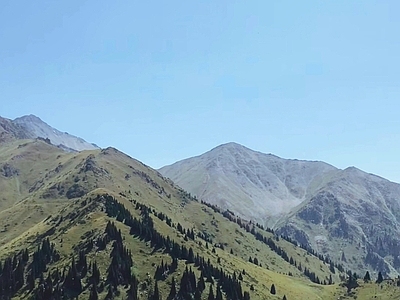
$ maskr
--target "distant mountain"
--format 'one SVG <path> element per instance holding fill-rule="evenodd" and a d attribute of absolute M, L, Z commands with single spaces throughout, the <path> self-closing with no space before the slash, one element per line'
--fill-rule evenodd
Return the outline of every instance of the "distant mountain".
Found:
<path fill-rule="evenodd" d="M 184 160 L 162 168 L 158 171 L 201 199 L 232 211 L 236 214 L 272 227 L 278 232 L 331 257 L 335 260 L 340 260 L 353 270 L 369 268 L 396 275 L 400 269 L 400 185 L 353 167 L 341 170 L 322 162 L 303 161 L 283 159 L 273 155 L 260 153 L 234 143 L 229 143 L 215 148 L 202 155 Z"/>
<path fill-rule="evenodd" d="M 314 161 L 288 160 L 274 155 L 257 152 L 235 143 L 229 143 L 217 147 L 202 155 L 180 161 L 172 165 L 163 167 L 159 170 L 164 176 L 168 177 L 197 197 L 226 209 L 232 210 L 242 216 L 264 222 L 276 217 L 289 211 L 304 201 L 313 188 L 313 184 L 324 174 L 337 170 L 336 168 L 326 163 Z"/>
<path fill-rule="evenodd" d="M 65 150 L 72 151 L 76 151 L 89 150 L 100 149 L 97 145 L 89 143 L 84 140 L 83 139 L 58 130 L 50 126 L 39 118 L 33 115 L 28 115 L 11 120 L 1 118 L 1 122 L 0 127 L 3 123 L 3 130 L 6 125 L 9 131 L 12 130 L 15 138 L 38 138 L 49 139 L 52 144 L 60 147 Z M 4 134 L 5 136 L 11 134 Z"/>

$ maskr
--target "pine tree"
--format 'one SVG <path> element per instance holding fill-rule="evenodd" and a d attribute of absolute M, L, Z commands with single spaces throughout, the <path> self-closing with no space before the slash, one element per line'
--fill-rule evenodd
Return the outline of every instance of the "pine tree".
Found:
<path fill-rule="evenodd" d="M 370 276 L 369 271 L 367 271 L 364 277 L 364 282 L 369 282 L 371 280 Z"/>
<path fill-rule="evenodd" d="M 98 295 L 97 288 L 95 284 L 93 284 L 90 292 L 89 299 L 90 300 L 98 300 Z"/>
<path fill-rule="evenodd" d="M 383 277 L 381 272 L 378 273 L 378 279 L 377 277 L 376 283 L 378 283 L 378 284 L 382 282 L 383 281 Z"/>
<path fill-rule="evenodd" d="M 98 268 L 97 263 L 95 260 L 92 264 L 91 273 L 90 281 L 92 281 L 95 285 L 99 284 L 100 280 L 100 272 Z"/>
<path fill-rule="evenodd" d="M 276 293 L 276 289 L 274 284 L 272 284 L 270 291 L 271 294 L 275 295 Z"/>
<path fill-rule="evenodd" d="M 256 256 L 253 261 L 254 264 L 257 265 L 258 265 L 258 260 Z"/>
<path fill-rule="evenodd" d="M 248 291 L 246 291 L 245 290 L 243 299 L 246 300 L 250 300 L 250 295 Z"/>
<path fill-rule="evenodd" d="M 330 272 L 334 274 L 335 274 L 335 270 L 333 262 L 331 260 L 330 265 L 329 269 L 330 267 Z"/>
<path fill-rule="evenodd" d="M 348 279 L 346 283 L 346 288 L 347 286 L 348 292 L 352 291 L 350 290 L 359 286 L 357 282 L 357 277 L 352 274 L 351 271 L 348 271 Z"/>
<path fill-rule="evenodd" d="M 283 300 L 287 300 L 286 295 L 284 295 L 282 299 Z"/>
<path fill-rule="evenodd" d="M 212 285 L 210 285 L 209 292 L 208 300 L 215 300 L 214 293 L 213 292 Z"/>
<path fill-rule="evenodd" d="M 114 296 L 114 295 L 111 284 L 108 286 L 108 292 L 105 298 L 105 300 L 112 300 Z"/>
<path fill-rule="evenodd" d="M 73 256 L 72 262 L 64 282 L 64 286 L 68 289 L 69 289 L 75 293 L 79 294 L 82 290 L 82 287 L 80 275 L 78 273 L 74 257 Z"/>
<path fill-rule="evenodd" d="M 194 295 L 194 300 L 201 300 L 201 291 L 200 293 L 199 289 L 197 289 Z"/>
<path fill-rule="evenodd" d="M 222 295 L 221 288 L 220 290 L 220 285 L 217 286 L 216 295 L 215 299 L 218 300 L 223 300 Z"/>
<path fill-rule="evenodd" d="M 171 288 L 170 292 L 167 298 L 167 300 L 171 300 L 175 298 L 173 297 L 175 297 L 177 292 L 176 291 L 176 285 L 174 277 L 172 277 Z"/>
<path fill-rule="evenodd" d="M 344 252 L 342 252 L 341 261 L 347 262 Z"/>
<path fill-rule="evenodd" d="M 153 295 L 152 300 L 161 300 L 161 297 L 159 292 L 158 285 L 157 281 L 155 281 L 155 283 Z"/>
<path fill-rule="evenodd" d="M 200 294 L 204 291 L 205 287 L 204 277 L 200 274 L 200 275 L 197 286 L 197 290 L 201 291 L 200 292 Z"/>

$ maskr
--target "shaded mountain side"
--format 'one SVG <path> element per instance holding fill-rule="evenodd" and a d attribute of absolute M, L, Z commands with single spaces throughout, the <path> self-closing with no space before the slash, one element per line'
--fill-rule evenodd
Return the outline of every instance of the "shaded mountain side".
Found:
<path fill-rule="evenodd" d="M 369 267 L 375 270 L 394 275 L 400 270 L 400 259 L 398 255 L 400 248 L 400 185 L 396 184 L 374 175 L 368 174 L 353 167 L 338 172 L 312 197 L 303 203 L 277 225 L 280 233 L 291 236 L 301 236 L 301 242 L 306 243 L 321 253 L 329 253 L 333 258 L 345 261 L 349 267 L 357 270 L 357 266 Z"/>
<path fill-rule="evenodd" d="M 25 139 L 34 138 L 35 136 L 31 132 L 27 131 L 24 127 L 19 124 L 17 124 L 10 120 L 5 118 L 0 117 L 0 143 L 3 143 L 11 141 L 15 139 Z"/>

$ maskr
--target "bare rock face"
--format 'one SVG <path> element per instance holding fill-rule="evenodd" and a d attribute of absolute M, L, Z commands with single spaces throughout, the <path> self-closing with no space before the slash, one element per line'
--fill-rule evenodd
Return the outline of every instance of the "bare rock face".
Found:
<path fill-rule="evenodd" d="M 7 163 L 5 163 L 2 167 L 2 172 L 3 176 L 8 177 L 18 176 L 19 173 L 18 169 L 17 169 L 11 165 Z"/>

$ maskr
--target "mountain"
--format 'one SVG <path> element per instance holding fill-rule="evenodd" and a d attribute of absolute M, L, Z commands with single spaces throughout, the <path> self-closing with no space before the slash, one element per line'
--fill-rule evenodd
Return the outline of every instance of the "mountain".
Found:
<path fill-rule="evenodd" d="M 297 236 L 297 240 L 310 245 L 320 253 L 329 253 L 333 259 L 346 261 L 349 266 L 356 270 L 358 266 L 369 267 L 375 270 L 380 270 L 388 274 L 397 274 L 400 269 L 400 185 L 374 175 L 366 173 L 353 167 L 343 170 L 339 170 L 325 177 L 313 194 L 309 195 L 306 200 L 285 217 L 280 220 L 276 227 L 280 233 L 291 236 Z"/>
<path fill-rule="evenodd" d="M 400 280 L 382 278 L 376 274 L 371 274 L 371 281 L 357 280 L 354 275 L 346 276 L 343 264 L 304 245 L 300 248 L 293 239 L 209 203 L 201 202 L 157 171 L 113 148 L 66 152 L 43 138 L 30 138 L 24 128 L 4 118 L 0 123 L 1 136 L 0 151 L 0 297 L 6 299 L 215 299 L 223 300 L 292 299 L 370 299 L 379 297 L 383 299 L 400 299 Z M 376 278 L 381 279 L 377 284 L 373 282 Z"/>
<path fill-rule="evenodd" d="M 76 151 L 89 150 L 99 149 L 98 145 L 92 144 L 87 142 L 81 138 L 71 135 L 65 132 L 61 132 L 58 130 L 50 126 L 39 118 L 33 115 L 28 115 L 17 118 L 11 122 L 15 125 L 23 129 L 29 137 L 34 138 L 38 138 L 38 137 L 50 140 L 51 144 L 58 146 L 66 150 L 72 151 Z"/>
<path fill-rule="evenodd" d="M 304 201 L 308 194 L 312 193 L 313 185 L 319 178 L 337 169 L 327 163 L 283 159 L 271 154 L 265 154 L 257 152 L 235 143 L 229 143 L 217 147 L 202 155 L 180 161 L 172 165 L 163 167 L 159 171 L 200 199 L 217 205 L 225 209 L 230 209 L 246 218 L 256 220 L 270 225 L 279 216 L 289 211 Z"/>
<path fill-rule="evenodd" d="M 0 144 L 0 272 L 0 296 L 15 299 L 96 299 L 147 299 L 157 291 L 164 300 L 175 288 L 180 298 L 209 299 L 209 290 L 220 299 L 281 299 L 284 295 L 288 299 L 335 299 L 346 294 L 346 287 L 338 284 L 345 274 L 342 266 L 312 251 L 298 247 L 289 239 L 282 238 L 271 231 L 207 204 L 198 201 L 157 171 L 113 148 L 89 150 L 76 153 L 66 152 L 42 139 L 28 139 L 24 134 L 18 135 L 20 126 L 6 121 L 2 131 L 13 138 Z M 386 293 L 398 296 L 397 290 L 391 289 Z M 270 294 L 273 284 L 276 294 Z"/>
<path fill-rule="evenodd" d="M 366 173 L 353 167 L 341 170 L 322 162 L 291 160 L 283 159 L 273 155 L 260 153 L 234 143 L 229 143 L 215 148 L 205 154 L 178 162 L 172 165 L 164 167 L 159 170 L 163 175 L 170 178 L 180 186 L 199 198 L 229 210 L 246 218 L 271 227 L 279 233 L 330 257 L 336 261 L 341 261 L 347 268 L 360 271 L 368 268 L 388 274 L 397 275 L 400 270 L 400 199 L 400 185 L 374 175 Z"/>
<path fill-rule="evenodd" d="M 26 130 L 26 128 L 8 119 L 0 117 L 0 143 L 3 143 L 8 142 L 14 139 L 24 139 L 35 138 L 34 134 Z"/>

